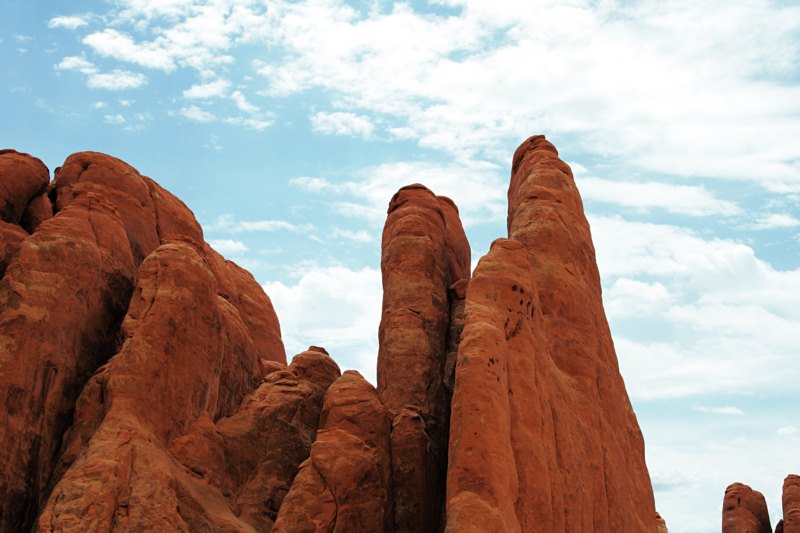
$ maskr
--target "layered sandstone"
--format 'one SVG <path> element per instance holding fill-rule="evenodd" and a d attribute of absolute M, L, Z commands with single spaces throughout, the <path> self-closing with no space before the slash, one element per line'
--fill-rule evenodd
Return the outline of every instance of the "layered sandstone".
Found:
<path fill-rule="evenodd" d="M 746 485 L 739 483 L 733 483 L 726 488 L 723 504 L 722 519 L 722 533 L 772 533 L 772 528 L 770 522 L 766 501 L 763 494 Z"/>

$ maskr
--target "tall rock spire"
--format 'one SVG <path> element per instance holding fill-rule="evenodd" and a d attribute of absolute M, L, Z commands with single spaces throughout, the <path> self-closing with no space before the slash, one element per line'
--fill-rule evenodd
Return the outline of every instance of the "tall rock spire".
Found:
<path fill-rule="evenodd" d="M 442 506 L 449 416 L 449 394 L 446 387 L 445 366 L 450 325 L 448 287 L 460 279 L 469 277 L 469 248 L 454 205 L 449 199 L 439 198 L 422 185 L 410 185 L 399 190 L 391 200 L 383 233 L 381 266 L 384 292 L 382 317 L 379 331 L 378 378 L 379 396 L 392 415 L 391 450 L 395 528 L 397 532 L 434 532 L 438 530 Z"/>
<path fill-rule="evenodd" d="M 633 532 L 657 530 L 653 494 L 645 462 L 643 440 L 622 380 L 602 304 L 600 280 L 589 228 L 570 168 L 559 158 L 555 147 L 540 135 L 527 139 L 514 154 L 509 192 L 508 221 L 509 240 L 498 240 L 480 262 L 467 289 L 463 332 L 458 352 L 452 410 L 447 493 L 447 531 L 466 531 L 479 515 L 487 527 L 526 532 L 591 531 Z"/>

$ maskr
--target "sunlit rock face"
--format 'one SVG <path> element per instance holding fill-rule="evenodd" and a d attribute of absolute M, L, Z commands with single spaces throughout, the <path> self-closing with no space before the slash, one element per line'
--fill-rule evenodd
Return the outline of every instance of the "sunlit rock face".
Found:
<path fill-rule="evenodd" d="M 514 154 L 509 192 L 508 238 L 495 241 L 487 255 L 480 260 L 466 291 L 463 331 L 458 351 L 452 406 L 446 506 L 447 531 L 656 531 L 657 525 L 652 488 L 645 463 L 643 440 L 622 380 L 602 304 L 600 282 L 590 232 L 572 174 L 551 143 L 539 136 L 526 140 Z"/>
<path fill-rule="evenodd" d="M 6 407 L 0 418 L 0 531 L 461 532 L 654 532 L 667 530 L 655 509 L 642 438 L 621 377 L 604 312 L 591 235 L 571 172 L 550 142 L 539 136 L 526 140 L 514 155 L 509 192 L 508 235 L 495 241 L 472 274 L 470 248 L 454 202 L 416 183 L 402 188 L 390 200 L 382 241 L 383 288 L 376 387 L 352 370 L 342 373 L 326 349 L 312 346 L 287 364 L 278 321 L 269 299 L 251 275 L 209 248 L 191 211 L 174 196 L 124 162 L 100 153 L 72 154 L 50 182 L 48 169 L 36 158 L 11 151 L 0 151 L 0 388 Z"/>
<path fill-rule="evenodd" d="M 722 519 L 722 533 L 772 533 L 766 501 L 762 493 L 754 490 L 750 487 L 741 483 L 733 483 L 726 488 L 723 504 Z"/>

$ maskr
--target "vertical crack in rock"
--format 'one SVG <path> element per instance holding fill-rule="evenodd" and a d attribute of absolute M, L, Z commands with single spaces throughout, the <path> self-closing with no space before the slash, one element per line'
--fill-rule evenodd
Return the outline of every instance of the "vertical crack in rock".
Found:
<path fill-rule="evenodd" d="M 393 417 L 391 438 L 394 520 L 395 530 L 399 532 L 437 532 L 440 523 L 449 418 L 449 393 L 445 374 L 448 333 L 450 329 L 448 289 L 452 283 L 469 276 L 469 247 L 454 204 L 449 199 L 437 197 L 424 186 L 416 184 L 401 188 L 391 200 L 383 233 L 381 266 L 384 292 L 382 316 L 379 332 L 378 377 L 378 394 Z"/>

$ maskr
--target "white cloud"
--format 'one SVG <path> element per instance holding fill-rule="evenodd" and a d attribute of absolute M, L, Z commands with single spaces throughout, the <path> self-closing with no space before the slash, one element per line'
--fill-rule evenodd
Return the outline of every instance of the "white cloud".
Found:
<path fill-rule="evenodd" d="M 192 121 L 202 123 L 206 123 L 214 121 L 215 117 L 212 113 L 193 105 L 194 106 L 185 107 L 180 110 L 180 114 L 186 118 Z"/>
<path fill-rule="evenodd" d="M 274 95 L 285 95 L 317 87 L 334 92 L 337 102 L 397 119 L 397 130 L 426 147 L 440 148 L 455 154 L 506 154 L 508 145 L 527 135 L 532 128 L 575 136 L 582 149 L 605 156 L 620 157 L 643 168 L 687 176 L 697 175 L 755 180 L 775 190 L 800 188 L 797 146 L 789 140 L 800 136 L 800 125 L 791 119 L 800 109 L 800 86 L 784 83 L 784 74 L 792 71 L 799 16 L 797 7 L 754 2 L 745 6 L 722 3 L 643 2 L 631 5 L 540 2 L 535 9 L 521 2 L 459 1 L 460 14 L 440 17 L 415 12 L 407 5 L 395 5 L 390 12 L 359 13 L 341 2 L 277 2 L 271 12 L 269 41 L 284 48 L 285 54 L 259 67 Z M 718 20 L 711 31 L 701 21 Z M 762 27 L 773 28 L 768 37 L 758 29 Z"/>
<path fill-rule="evenodd" d="M 183 97 L 190 99 L 207 99 L 221 97 L 225 95 L 231 84 L 227 79 L 218 79 L 205 83 L 192 85 L 189 89 L 183 91 Z"/>
<path fill-rule="evenodd" d="M 141 87 L 147 83 L 146 77 L 140 73 L 137 73 L 115 69 L 109 72 L 100 72 L 96 66 L 81 56 L 66 56 L 59 63 L 55 65 L 55 70 L 75 70 L 87 76 L 87 86 L 92 89 L 123 90 Z"/>
<path fill-rule="evenodd" d="M 288 354 L 297 353 L 312 345 L 323 345 L 335 359 L 342 369 L 356 369 L 374 384 L 376 380 L 377 335 L 381 312 L 382 290 L 380 270 L 368 268 L 353 270 L 341 266 L 323 267 L 312 266 L 304 271 L 295 284 L 286 284 L 279 282 L 268 282 L 263 285 L 275 308 L 280 321 L 283 338 Z"/>
<path fill-rule="evenodd" d="M 73 30 L 88 24 L 85 18 L 77 15 L 70 16 L 57 16 L 50 19 L 47 24 L 48 28 L 63 28 Z"/>
<path fill-rule="evenodd" d="M 55 67 L 56 70 L 76 70 L 82 73 L 87 74 L 95 73 L 97 69 L 94 64 L 93 64 L 81 56 L 67 56 L 62 59 Z"/>
<path fill-rule="evenodd" d="M 124 124 L 127 120 L 120 114 L 108 114 L 104 116 L 104 122 L 110 124 Z"/>
<path fill-rule="evenodd" d="M 609 289 L 604 292 L 604 306 L 609 317 L 618 319 L 636 317 L 650 316 L 665 312 L 673 302 L 674 298 L 664 284 L 657 282 L 650 283 L 624 277 L 620 277 L 615 280 Z"/>
<path fill-rule="evenodd" d="M 174 70 L 175 66 L 173 59 L 167 50 L 156 43 L 137 44 L 130 36 L 114 29 L 107 29 L 93 33 L 83 38 L 83 43 L 89 46 L 99 55 L 112 58 L 144 67 L 162 70 L 168 72 Z"/>
<path fill-rule="evenodd" d="M 258 107 L 248 102 L 246 98 L 242 92 L 237 90 L 232 93 L 231 98 L 234 102 L 238 108 L 240 110 L 247 113 L 252 114 L 258 113 L 260 111 Z"/>
<path fill-rule="evenodd" d="M 229 254 L 239 254 L 248 251 L 248 247 L 242 242 L 238 240 L 228 239 L 216 239 L 208 242 L 217 252 L 224 255 Z"/>
<path fill-rule="evenodd" d="M 727 415 L 745 415 L 744 411 L 736 407 L 729 406 L 725 407 L 694 406 L 692 409 L 694 411 L 710 414 Z"/>
<path fill-rule="evenodd" d="M 320 133 L 344 136 L 359 136 L 366 139 L 372 137 L 374 127 L 368 116 L 345 112 L 336 112 L 330 113 L 322 112 L 318 112 L 311 116 L 312 129 Z"/>
<path fill-rule="evenodd" d="M 796 427 L 791 425 L 787 425 L 779 428 L 778 427 L 777 434 L 782 436 L 793 435 L 795 434 L 799 431 Z"/>
<path fill-rule="evenodd" d="M 210 232 L 225 232 L 229 233 L 258 232 L 286 231 L 298 233 L 306 233 L 313 232 L 315 228 L 312 224 L 297 224 L 282 220 L 266 220 L 244 221 L 238 220 L 230 214 L 226 214 L 217 217 L 210 223 L 203 225 L 205 231 Z"/>
<path fill-rule="evenodd" d="M 331 237 L 362 243 L 368 243 L 373 241 L 373 236 L 365 230 L 354 231 L 335 227 L 330 232 Z"/>
<path fill-rule="evenodd" d="M 701 186 L 678 185 L 659 182 L 638 182 L 610 180 L 593 177 L 581 177 L 577 172 L 576 181 L 584 200 L 607 203 L 644 210 L 656 208 L 679 214 L 694 216 L 733 215 L 740 213 L 741 209 L 735 203 L 717 198 Z"/>
<path fill-rule="evenodd" d="M 290 180 L 290 184 L 317 193 L 325 191 L 340 195 L 342 199 L 333 203 L 333 208 L 342 215 L 364 219 L 376 226 L 382 225 L 385 219 L 388 203 L 392 196 L 400 187 L 415 183 L 423 183 L 436 194 L 450 197 L 459 208 L 461 218 L 466 227 L 480 222 L 504 220 L 506 215 L 505 184 L 500 176 L 498 167 L 487 162 L 467 161 L 445 164 L 423 161 L 407 161 L 377 165 L 360 170 L 355 179 L 337 182 L 328 179 L 304 176 Z"/>
<path fill-rule="evenodd" d="M 102 101 L 97 101 L 93 103 L 92 106 L 95 109 L 103 109 L 107 107 L 107 103 Z"/>
<path fill-rule="evenodd" d="M 249 118 L 241 117 L 228 117 L 223 120 L 225 123 L 233 125 L 242 126 L 259 132 L 273 125 L 274 121 L 269 114 L 267 114 L 260 118 L 248 117 Z"/>
<path fill-rule="evenodd" d="M 800 219 L 792 215 L 784 213 L 772 213 L 758 217 L 753 225 L 754 229 L 773 229 L 792 228 L 800 226 Z"/>
<path fill-rule="evenodd" d="M 800 369 L 793 362 L 797 356 L 796 331 L 800 331 L 800 295 L 785 288 L 800 285 L 800 270 L 778 270 L 757 256 L 749 246 L 732 240 L 702 237 L 692 230 L 670 225 L 626 221 L 619 217 L 589 216 L 605 291 L 605 302 L 622 370 L 632 398 L 667 398 L 717 393 L 740 393 L 752 391 L 789 392 L 800 377 Z"/>

